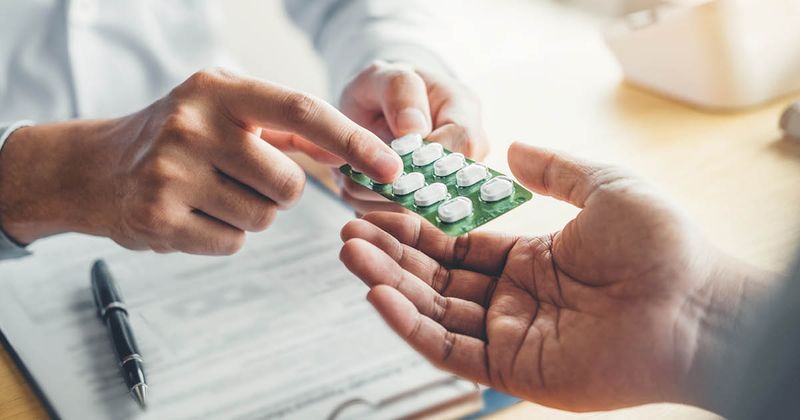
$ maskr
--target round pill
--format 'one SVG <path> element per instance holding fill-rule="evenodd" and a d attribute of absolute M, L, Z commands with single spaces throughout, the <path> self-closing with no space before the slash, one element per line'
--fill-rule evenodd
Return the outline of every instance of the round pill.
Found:
<path fill-rule="evenodd" d="M 472 214 L 473 208 L 472 201 L 466 197 L 459 196 L 449 200 L 441 204 L 438 209 L 438 216 L 441 221 L 447 223 L 453 223 L 463 219 Z"/>
<path fill-rule="evenodd" d="M 480 187 L 480 196 L 483 201 L 490 202 L 496 202 L 508 197 L 513 193 L 514 187 L 513 181 L 509 178 L 504 176 L 499 176 L 489 180 Z"/>
<path fill-rule="evenodd" d="M 781 117 L 780 125 L 788 138 L 800 141 L 800 102 L 796 102 L 785 111 Z"/>
<path fill-rule="evenodd" d="M 471 186 L 485 179 L 489 173 L 485 166 L 478 164 L 472 164 L 460 170 L 456 174 L 456 179 L 458 187 L 466 187 Z"/>
<path fill-rule="evenodd" d="M 452 153 L 438 160 L 434 164 L 434 174 L 441 177 L 448 176 L 465 166 L 465 158 L 463 154 L 459 153 Z"/>
<path fill-rule="evenodd" d="M 419 148 L 423 145 L 423 140 L 421 135 L 416 133 L 411 133 L 406 135 L 392 141 L 391 143 L 391 147 L 398 155 L 403 156 L 408 154 Z"/>
<path fill-rule="evenodd" d="M 437 160 L 443 156 L 443 146 L 438 143 L 430 143 L 423 146 L 414 151 L 412 155 L 412 163 L 416 166 L 425 166 Z"/>
<path fill-rule="evenodd" d="M 400 176 L 392 185 L 393 193 L 397 195 L 405 195 L 415 191 L 423 187 L 425 183 L 425 178 L 423 174 L 418 172 L 413 172 Z"/>
<path fill-rule="evenodd" d="M 422 207 L 429 206 L 443 200 L 447 197 L 448 190 L 446 185 L 442 183 L 434 183 L 418 190 L 414 194 L 415 204 Z"/>

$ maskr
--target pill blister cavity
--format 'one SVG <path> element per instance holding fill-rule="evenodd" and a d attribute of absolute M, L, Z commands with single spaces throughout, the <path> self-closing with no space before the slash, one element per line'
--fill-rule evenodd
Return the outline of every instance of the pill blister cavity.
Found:
<path fill-rule="evenodd" d="M 465 166 L 466 161 L 464 155 L 460 153 L 452 153 L 438 160 L 434 164 L 434 175 L 441 177 L 448 176 L 461 169 Z"/>
<path fill-rule="evenodd" d="M 480 187 L 480 195 L 482 201 L 489 202 L 496 202 L 511 196 L 514 190 L 514 183 L 510 178 L 503 176 L 499 176 L 489 180 Z"/>
<path fill-rule="evenodd" d="M 416 133 L 411 133 L 394 140 L 391 143 L 391 147 L 398 155 L 403 156 L 408 154 L 420 148 L 423 144 L 423 140 L 421 135 Z"/>
<path fill-rule="evenodd" d="M 447 223 L 455 223 L 471 215 L 473 211 L 473 205 L 471 200 L 466 197 L 460 196 L 449 200 L 441 204 L 438 209 L 438 216 L 441 221 Z"/>
<path fill-rule="evenodd" d="M 392 185 L 393 193 L 397 195 L 405 195 L 415 191 L 421 188 L 425 185 L 425 178 L 423 174 L 418 172 L 413 172 L 411 173 L 405 174 L 398 178 Z"/>
<path fill-rule="evenodd" d="M 442 183 L 434 183 L 418 190 L 414 193 L 415 205 L 422 207 L 426 207 L 446 199 L 448 193 L 447 186 Z"/>
<path fill-rule="evenodd" d="M 469 187 L 485 179 L 488 175 L 488 171 L 486 167 L 482 165 L 474 163 L 460 170 L 456 174 L 456 182 L 459 187 Z"/>
<path fill-rule="evenodd" d="M 436 143 L 429 143 L 415 150 L 412 155 L 412 163 L 416 166 L 424 166 L 432 163 L 442 157 L 444 152 L 442 144 Z"/>

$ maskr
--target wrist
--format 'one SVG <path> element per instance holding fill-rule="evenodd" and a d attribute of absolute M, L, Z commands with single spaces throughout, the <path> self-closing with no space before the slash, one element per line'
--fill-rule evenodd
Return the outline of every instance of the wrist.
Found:
<path fill-rule="evenodd" d="M 95 217 L 98 213 L 91 208 L 95 205 L 103 206 L 100 199 L 103 181 L 107 179 L 108 165 L 104 165 L 103 155 L 109 155 L 108 145 L 104 145 L 103 134 L 108 131 L 107 123 L 102 121 L 76 121 L 27 127 L 16 130 L 7 140 L 0 154 L 0 225 L 11 239 L 22 244 L 28 244 L 38 239 L 59 233 L 71 231 L 94 234 L 101 234 L 98 229 L 102 222 Z"/>
<path fill-rule="evenodd" d="M 705 283 L 689 300 L 681 317 L 693 324 L 694 336 L 690 341 L 694 351 L 683 388 L 685 393 L 679 401 L 719 413 L 724 409 L 725 402 L 729 400 L 739 378 L 740 367 L 736 364 L 744 358 L 741 352 L 748 348 L 757 319 L 758 309 L 768 297 L 779 276 L 743 263 L 728 256 L 719 256 Z"/>

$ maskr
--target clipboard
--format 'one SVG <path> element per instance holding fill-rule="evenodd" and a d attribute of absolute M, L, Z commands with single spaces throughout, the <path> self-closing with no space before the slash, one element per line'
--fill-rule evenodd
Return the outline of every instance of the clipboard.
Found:
<path fill-rule="evenodd" d="M 33 256 L 0 264 L 0 327 L 8 348 L 54 418 L 72 419 L 243 418 L 454 418 L 481 408 L 480 390 L 474 385 L 433 368 L 391 332 L 364 299 L 367 288 L 345 270 L 338 261 L 338 229 L 352 217 L 352 211 L 315 183 L 309 183 L 300 205 L 280 217 L 266 234 L 251 236 L 243 251 L 233 257 L 207 257 L 127 251 L 106 239 L 69 234 L 34 243 Z M 94 317 L 88 275 L 91 262 L 100 256 L 107 260 L 127 301 L 151 383 L 153 400 L 147 412 L 140 411 L 128 395 L 116 366 L 105 329 Z"/>

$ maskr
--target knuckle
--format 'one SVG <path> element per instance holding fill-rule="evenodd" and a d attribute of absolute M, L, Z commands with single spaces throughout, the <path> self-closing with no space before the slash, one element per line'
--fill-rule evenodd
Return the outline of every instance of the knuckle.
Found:
<path fill-rule="evenodd" d="M 377 72 L 382 70 L 388 67 L 389 64 L 385 61 L 381 60 L 374 60 L 366 67 L 365 71 L 368 72 Z"/>
<path fill-rule="evenodd" d="M 382 72 L 387 70 L 390 65 L 386 62 L 382 60 L 374 60 L 366 67 L 364 69 L 360 74 L 360 76 L 365 77 L 369 77 L 380 74 Z M 360 80 L 360 77 L 356 78 Z"/>
<path fill-rule="evenodd" d="M 592 188 L 596 191 L 600 193 L 615 192 L 632 183 L 636 179 L 634 175 L 619 167 L 613 166 L 600 166 L 587 169 L 591 180 Z"/>
<path fill-rule="evenodd" d="M 162 124 L 160 132 L 160 140 L 167 142 L 173 142 L 182 143 L 190 141 L 197 137 L 194 131 L 195 124 L 193 112 L 188 105 L 176 105 L 165 118 Z"/>
<path fill-rule="evenodd" d="M 160 199 L 154 197 L 149 200 L 145 200 L 137 207 L 133 213 L 130 221 L 132 226 L 136 231 L 161 238 L 170 236 L 171 227 L 166 204 Z"/>
<path fill-rule="evenodd" d="M 394 92 L 397 91 L 403 91 L 409 89 L 409 87 L 422 84 L 422 80 L 413 70 L 407 69 L 398 69 L 390 72 L 387 76 L 386 81 L 386 85 L 389 90 Z"/>
<path fill-rule="evenodd" d="M 229 71 L 221 67 L 209 67 L 196 72 L 187 79 L 185 83 L 186 84 L 195 88 L 208 88 L 232 77 L 232 73 Z"/>
<path fill-rule="evenodd" d="M 211 253 L 219 255 L 231 255 L 241 250 L 245 242 L 245 233 L 242 231 L 237 231 L 223 237 L 219 237 L 212 241 L 210 248 Z"/>
<path fill-rule="evenodd" d="M 172 184 L 180 178 L 179 169 L 168 157 L 162 155 L 152 157 L 143 162 L 139 169 L 138 178 L 145 191 L 148 191 L 157 196 L 167 189 Z"/>
<path fill-rule="evenodd" d="M 152 251 L 153 251 L 158 254 L 165 254 L 174 253 L 175 251 L 174 249 L 167 245 L 162 243 L 154 243 L 149 245 Z"/>
<path fill-rule="evenodd" d="M 363 156 L 365 152 L 365 145 L 363 141 L 363 137 L 357 129 L 350 129 L 344 132 L 340 137 L 342 140 L 342 147 L 344 155 L 352 158 L 355 157 L 357 158 Z"/>
<path fill-rule="evenodd" d="M 274 180 L 275 193 L 277 194 L 276 200 L 286 205 L 290 205 L 296 202 L 301 195 L 305 185 L 305 174 L 298 167 L 293 167 L 280 172 Z"/>
<path fill-rule="evenodd" d="M 431 317 L 435 322 L 440 323 L 443 321 L 447 312 L 450 301 L 446 298 L 437 293 L 434 297 L 432 310 Z"/>
<path fill-rule="evenodd" d="M 286 119 L 290 124 L 301 125 L 309 122 L 315 119 L 320 110 L 320 105 L 316 99 L 308 95 L 295 92 L 286 96 L 283 102 L 283 111 Z"/>
<path fill-rule="evenodd" d="M 267 204 L 259 208 L 254 218 L 253 223 L 253 231 L 258 232 L 262 231 L 266 229 L 271 225 L 274 220 L 276 216 L 277 210 L 275 205 L 271 204 Z"/>
<path fill-rule="evenodd" d="M 447 364 L 451 356 L 456 345 L 457 336 L 453 333 L 446 330 L 444 339 L 442 342 L 442 355 L 440 361 L 443 364 Z"/>
<path fill-rule="evenodd" d="M 183 82 L 172 90 L 169 96 L 176 97 L 187 97 L 195 95 L 199 93 L 205 92 L 223 83 L 233 80 L 237 78 L 236 74 L 229 70 L 221 67 L 209 67 L 196 72 L 191 75 Z"/>

